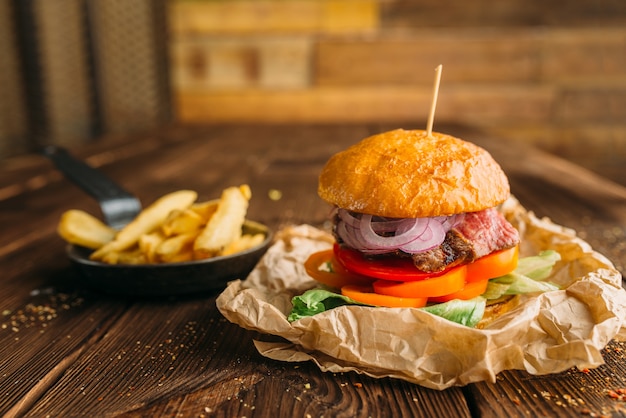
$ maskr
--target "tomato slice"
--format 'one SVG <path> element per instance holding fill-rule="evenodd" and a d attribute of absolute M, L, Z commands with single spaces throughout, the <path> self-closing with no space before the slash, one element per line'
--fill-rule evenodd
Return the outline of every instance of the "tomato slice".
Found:
<path fill-rule="evenodd" d="M 485 280 L 465 283 L 467 284 L 459 291 L 446 295 L 435 297 L 430 297 L 429 300 L 430 302 L 441 303 L 450 301 L 455 299 L 466 300 L 472 299 L 481 295 L 486 291 L 488 285 L 489 279 Z"/>
<path fill-rule="evenodd" d="M 519 252 L 518 246 L 492 253 L 473 262 L 436 273 L 426 273 L 416 269 L 410 258 L 392 258 L 368 259 L 357 251 L 335 244 L 333 249 L 335 264 L 337 271 L 343 271 L 342 275 L 348 275 L 352 273 L 357 277 L 366 277 L 378 279 L 372 283 L 373 291 L 377 294 L 402 298 L 419 298 L 428 297 L 431 301 L 438 302 L 456 299 L 471 299 L 485 292 L 488 279 L 501 276 L 511 272 L 517 267 Z M 350 282 L 344 284 L 359 284 Z"/>
<path fill-rule="evenodd" d="M 364 285 L 369 285 L 374 280 L 370 278 L 353 274 L 348 271 L 339 263 L 334 258 L 334 253 L 332 249 L 321 251 L 311 254 L 305 262 L 304 265 L 307 274 L 317 281 L 331 287 L 339 289 L 343 286 L 351 284 Z"/>
<path fill-rule="evenodd" d="M 384 280 L 377 280 L 372 285 L 376 293 L 399 297 L 434 297 L 446 295 L 460 291 L 465 286 L 466 266 L 464 265 L 445 271 L 442 275 L 418 281 L 396 282 Z"/>
<path fill-rule="evenodd" d="M 391 258 L 371 259 L 365 258 L 362 254 L 357 251 L 334 244 L 334 253 L 336 260 L 348 270 L 359 274 L 365 276 L 373 277 L 379 279 L 395 281 L 412 281 L 428 279 L 434 276 L 438 276 L 444 273 L 426 273 L 417 269 L 410 258 Z"/>
<path fill-rule="evenodd" d="M 387 307 L 411 307 L 418 308 L 426 305 L 428 298 L 424 297 L 412 298 L 391 296 L 374 293 L 372 287 L 370 286 L 346 285 L 341 288 L 342 295 L 349 297 L 359 302 L 371 305 Z"/>
<path fill-rule="evenodd" d="M 471 263 L 467 264 L 467 276 L 466 281 L 469 283 L 477 281 L 481 281 L 498 277 L 510 273 L 517 267 L 519 252 L 519 245 L 512 248 L 498 251 L 497 251 L 480 258 Z"/>

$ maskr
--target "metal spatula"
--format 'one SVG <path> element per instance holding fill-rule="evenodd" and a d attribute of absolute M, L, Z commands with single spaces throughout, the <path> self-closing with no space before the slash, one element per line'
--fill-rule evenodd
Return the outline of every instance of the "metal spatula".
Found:
<path fill-rule="evenodd" d="M 48 145 L 42 151 L 43 155 L 49 158 L 66 177 L 98 201 L 106 223 L 116 229 L 120 229 L 136 217 L 142 208 L 139 200 L 101 172 L 69 154 L 64 148 L 52 145 Z"/>

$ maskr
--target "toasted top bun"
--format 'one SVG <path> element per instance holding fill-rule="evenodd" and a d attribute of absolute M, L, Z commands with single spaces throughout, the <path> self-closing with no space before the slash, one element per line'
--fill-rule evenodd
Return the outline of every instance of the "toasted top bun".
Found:
<path fill-rule="evenodd" d="M 380 216 L 403 218 L 429 217 L 477 211 L 496 206 L 508 198 L 510 191 L 508 180 L 501 168 L 487 151 L 473 144 L 451 136 L 435 132 L 429 137 L 426 131 L 398 129 L 369 137 L 330 158 L 319 176 L 318 195 L 329 203 L 348 210 Z"/>

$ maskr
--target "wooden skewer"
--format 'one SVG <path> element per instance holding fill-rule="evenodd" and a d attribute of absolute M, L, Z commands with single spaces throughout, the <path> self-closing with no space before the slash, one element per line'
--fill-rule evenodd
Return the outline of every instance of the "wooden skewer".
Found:
<path fill-rule="evenodd" d="M 439 87 L 441 78 L 442 66 L 441 63 L 435 70 L 436 74 L 435 77 L 433 95 L 427 125 L 427 136 L 430 137 L 432 136 L 432 132 L 434 117 L 438 95 Z"/>

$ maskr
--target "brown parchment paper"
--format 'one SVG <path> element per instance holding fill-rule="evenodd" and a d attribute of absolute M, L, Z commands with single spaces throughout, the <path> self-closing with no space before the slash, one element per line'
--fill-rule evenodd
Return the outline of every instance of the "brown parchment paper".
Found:
<path fill-rule="evenodd" d="M 438 390 L 479 381 L 493 381 L 501 370 L 520 369 L 536 375 L 555 373 L 574 367 L 593 368 L 603 364 L 601 350 L 611 339 L 625 337 L 626 292 L 621 286 L 621 275 L 607 258 L 596 252 L 573 231 L 528 212 L 512 197 L 502 205 L 502 212 L 520 232 L 522 240 L 520 256 L 533 255 L 544 249 L 555 249 L 562 257 L 549 280 L 559 284 L 562 290 L 522 298 L 521 304 L 482 329 L 467 328 L 414 308 L 374 308 L 354 306 L 344 306 L 290 323 L 286 318 L 291 309 L 291 298 L 317 284 L 304 272 L 303 263 L 311 253 L 332 247 L 333 238 L 327 233 L 308 225 L 286 227 L 277 233 L 277 240 L 246 279 L 231 282 L 217 300 L 217 307 L 228 320 L 244 328 L 283 337 L 285 341 L 277 343 L 255 341 L 256 348 L 263 356 L 282 361 L 313 361 L 324 371 L 336 372 L 353 371 L 375 377 L 395 377 Z"/>

